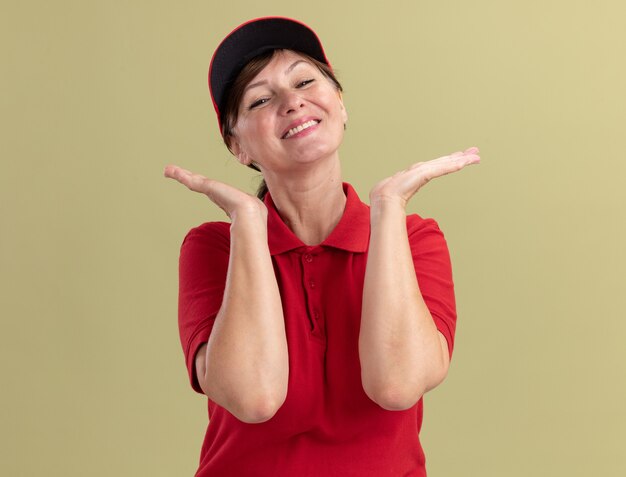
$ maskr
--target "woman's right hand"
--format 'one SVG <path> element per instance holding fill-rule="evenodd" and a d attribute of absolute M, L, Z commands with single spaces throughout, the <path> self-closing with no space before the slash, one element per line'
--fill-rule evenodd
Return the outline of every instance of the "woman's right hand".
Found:
<path fill-rule="evenodd" d="M 196 174 L 175 165 L 167 165 L 164 171 L 164 176 L 176 180 L 191 190 L 206 195 L 211 201 L 224 210 L 232 221 L 238 214 L 253 213 L 260 213 L 264 219 L 267 219 L 267 209 L 264 203 L 258 198 L 226 184 L 215 180 L 209 179 L 199 174 Z"/>

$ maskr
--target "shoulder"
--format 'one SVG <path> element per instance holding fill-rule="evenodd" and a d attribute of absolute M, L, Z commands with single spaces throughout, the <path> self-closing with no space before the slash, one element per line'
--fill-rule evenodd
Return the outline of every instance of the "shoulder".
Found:
<path fill-rule="evenodd" d="M 186 235 L 180 247 L 180 256 L 181 264 L 188 266 L 197 266 L 196 262 L 205 261 L 212 261 L 219 257 L 223 257 L 226 261 L 230 253 L 230 224 L 225 222 L 207 222 L 191 229 Z"/>
<path fill-rule="evenodd" d="M 447 242 L 442 231 L 439 226 L 436 220 L 432 218 L 424 218 L 416 214 L 407 215 L 407 230 L 410 247 L 414 256 L 421 256 L 434 254 L 447 256 L 449 252 Z"/>
<path fill-rule="evenodd" d="M 225 222 L 207 222 L 190 229 L 184 238 L 181 247 L 183 247 L 188 243 L 192 242 L 197 244 L 218 245 L 227 246 L 229 249 L 230 239 L 230 224 Z"/>
<path fill-rule="evenodd" d="M 407 215 L 406 219 L 408 236 L 424 236 L 432 234 L 444 236 L 436 220 L 432 218 L 425 218 L 415 213 Z"/>

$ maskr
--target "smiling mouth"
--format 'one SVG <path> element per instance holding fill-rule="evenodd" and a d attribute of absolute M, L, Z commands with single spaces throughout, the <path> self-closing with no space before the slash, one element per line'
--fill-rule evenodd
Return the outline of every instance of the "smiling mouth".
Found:
<path fill-rule="evenodd" d="M 289 130 L 285 134 L 282 138 L 283 139 L 287 139 L 296 134 L 302 131 L 318 124 L 322 121 L 320 120 L 310 120 L 296 127 Z"/>

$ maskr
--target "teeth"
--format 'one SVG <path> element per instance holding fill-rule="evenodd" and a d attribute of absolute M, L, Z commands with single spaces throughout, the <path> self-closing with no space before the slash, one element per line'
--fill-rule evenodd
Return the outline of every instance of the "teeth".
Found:
<path fill-rule="evenodd" d="M 284 135 L 284 139 L 286 139 L 300 132 L 305 129 L 306 129 L 314 125 L 318 124 L 318 121 L 314 120 L 309 121 L 289 130 L 285 136 Z"/>

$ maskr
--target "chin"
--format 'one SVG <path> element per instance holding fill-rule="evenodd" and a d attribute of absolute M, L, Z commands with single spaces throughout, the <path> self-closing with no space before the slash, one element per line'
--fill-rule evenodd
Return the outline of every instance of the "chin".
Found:
<path fill-rule="evenodd" d="M 301 150 L 295 150 L 292 159 L 299 163 L 311 163 L 331 157 L 335 156 L 337 154 L 343 139 L 343 135 L 337 139 L 327 142 L 316 141 L 308 144 L 303 143 Z"/>
<path fill-rule="evenodd" d="M 338 156 L 337 155 L 338 149 L 321 149 L 316 151 L 306 151 L 306 153 L 294 155 L 292 158 L 293 162 L 304 165 L 313 164 L 322 161 L 328 160 Z"/>

